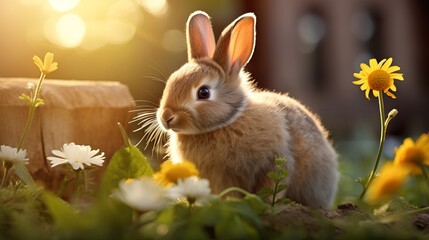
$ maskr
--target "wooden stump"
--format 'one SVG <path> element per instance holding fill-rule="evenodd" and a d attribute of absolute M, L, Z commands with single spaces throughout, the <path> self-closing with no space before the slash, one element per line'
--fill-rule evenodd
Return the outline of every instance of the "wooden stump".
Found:
<path fill-rule="evenodd" d="M 127 130 L 128 121 L 131 116 L 129 112 L 134 106 L 134 101 L 127 87 L 119 82 L 59 80 L 44 80 L 39 96 L 44 100 L 44 105 L 36 109 L 32 125 L 23 145 L 30 160 L 28 167 L 30 172 L 35 180 L 43 181 L 46 186 L 52 189 L 58 189 L 64 175 L 63 167 L 51 168 L 47 156 L 53 156 L 52 149 L 60 150 L 65 143 L 73 142 L 80 145 L 90 145 L 92 149 L 98 149 L 106 155 L 104 167 L 97 171 L 99 176 L 115 151 L 123 145 L 123 139 L 116 123 L 120 122 Z M 17 97 L 23 93 L 30 95 L 27 85 L 28 81 L 36 85 L 38 79 L 0 78 L 0 145 L 5 145 L 16 147 L 28 116 L 28 104 Z"/>

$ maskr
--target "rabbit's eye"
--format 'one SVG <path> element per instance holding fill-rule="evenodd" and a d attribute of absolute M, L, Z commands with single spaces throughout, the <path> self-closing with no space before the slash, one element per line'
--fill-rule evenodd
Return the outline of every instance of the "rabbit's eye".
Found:
<path fill-rule="evenodd" d="M 199 100 L 203 100 L 211 98 L 210 97 L 210 91 L 208 87 L 207 86 L 203 86 L 199 88 L 197 92 L 197 96 Z"/>

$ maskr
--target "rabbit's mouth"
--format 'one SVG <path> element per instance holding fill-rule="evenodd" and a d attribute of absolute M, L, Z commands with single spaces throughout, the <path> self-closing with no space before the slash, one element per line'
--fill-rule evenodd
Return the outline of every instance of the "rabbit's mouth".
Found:
<path fill-rule="evenodd" d="M 191 129 L 192 124 L 191 124 L 189 119 L 187 116 L 186 112 L 182 111 L 174 111 L 169 108 L 163 108 L 158 110 L 157 115 L 157 119 L 160 124 L 159 124 L 164 131 L 172 131 L 176 133 L 178 133 L 189 134 Z"/>

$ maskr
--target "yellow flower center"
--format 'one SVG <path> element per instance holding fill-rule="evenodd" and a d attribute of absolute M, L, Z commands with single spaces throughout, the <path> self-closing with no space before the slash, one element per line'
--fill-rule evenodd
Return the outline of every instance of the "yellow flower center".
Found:
<path fill-rule="evenodd" d="M 371 89 L 381 91 L 387 90 L 393 84 L 393 80 L 387 72 L 383 70 L 377 69 L 379 70 L 374 70 L 368 77 L 368 84 L 370 88 Z"/>
<path fill-rule="evenodd" d="M 161 170 L 158 172 L 154 173 L 153 178 L 158 182 L 164 185 L 164 186 L 168 186 L 172 184 L 177 184 L 178 179 L 184 179 L 191 176 L 198 176 L 199 172 L 195 165 L 191 162 L 187 161 L 184 161 L 180 163 L 173 163 L 173 162 L 169 160 L 161 164 Z"/>
<path fill-rule="evenodd" d="M 188 166 L 179 164 L 173 165 L 165 174 L 166 179 L 170 182 L 177 183 L 178 178 L 179 179 L 183 179 L 189 177 L 189 176 L 198 175 L 198 172 Z"/>

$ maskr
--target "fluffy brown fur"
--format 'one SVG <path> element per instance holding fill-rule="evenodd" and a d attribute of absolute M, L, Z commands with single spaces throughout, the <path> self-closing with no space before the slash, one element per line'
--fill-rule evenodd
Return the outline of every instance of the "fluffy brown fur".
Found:
<path fill-rule="evenodd" d="M 209 17 L 206 13 L 198 11 L 190 16 L 187 24 L 188 62 L 168 78 L 157 115 L 158 122 L 169 135 L 169 154 L 173 161 L 189 160 L 195 163 L 200 171 L 202 177 L 209 179 L 213 192 L 218 193 L 228 187 L 237 186 L 255 193 L 260 187 L 272 184 L 266 174 L 275 167 L 274 161 L 276 157 L 286 157 L 289 174 L 287 181 L 288 185 L 286 196 L 296 201 L 314 208 L 330 206 L 335 195 L 338 178 L 336 153 L 327 139 L 327 133 L 317 118 L 296 100 L 286 95 L 255 89 L 242 69 L 251 58 L 255 42 L 255 16 L 249 13 L 242 16 L 226 27 L 216 45 Z M 208 92 L 210 97 L 200 96 L 199 91 Z"/>

